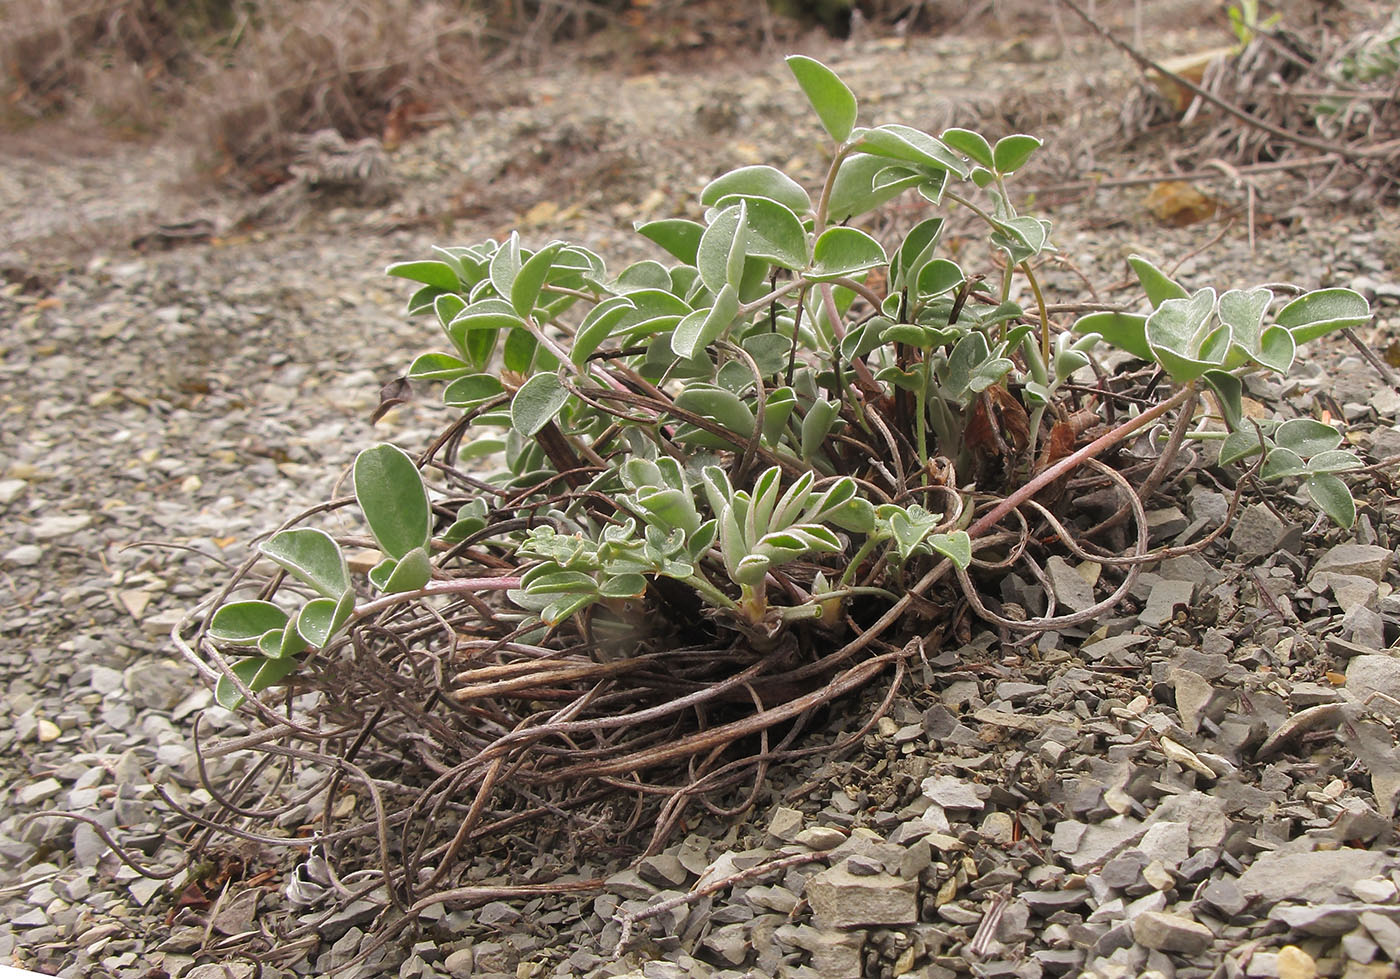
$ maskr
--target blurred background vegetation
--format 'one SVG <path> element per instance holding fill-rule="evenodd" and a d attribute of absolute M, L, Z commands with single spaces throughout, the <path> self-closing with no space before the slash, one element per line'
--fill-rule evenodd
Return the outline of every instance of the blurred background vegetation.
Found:
<path fill-rule="evenodd" d="M 736 0 L 129 0 L 0 0 L 0 129 L 14 133 L 59 120 L 69 127 L 136 139 L 176 133 L 194 152 L 199 173 L 258 190 L 285 180 L 295 135 L 335 128 L 347 141 L 372 136 L 391 146 L 453 104 L 489 101 L 489 73 L 506 64 L 538 64 L 555 56 L 559 43 L 590 37 L 593 50 L 629 59 L 721 45 L 738 50 L 789 39 L 802 31 L 823 30 L 842 37 L 856 21 L 903 31 L 953 23 L 995 0 L 769 0 L 768 4 Z"/>

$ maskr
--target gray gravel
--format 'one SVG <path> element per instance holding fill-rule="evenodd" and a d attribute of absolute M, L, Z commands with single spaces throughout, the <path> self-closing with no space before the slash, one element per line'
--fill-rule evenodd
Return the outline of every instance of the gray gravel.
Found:
<path fill-rule="evenodd" d="M 260 863 L 256 847 L 219 850 L 271 875 L 258 888 L 231 887 L 214 908 L 172 911 L 188 877 L 153 881 L 122 865 L 89 825 L 29 814 L 63 808 L 95 819 L 153 869 L 179 866 L 178 820 L 154 787 L 186 806 L 206 802 L 192 749 L 192 724 L 236 734 L 243 722 L 218 709 L 164 636 L 257 532 L 330 494 L 356 450 L 374 436 L 419 445 L 444 419 L 427 403 L 396 411 L 374 431 L 367 420 L 381 386 L 434 341 L 425 326 L 402 318 L 403 291 L 379 274 L 386 263 L 507 229 L 584 239 L 621 264 L 631 221 L 682 212 L 708 177 L 734 164 L 773 161 L 816 173 L 818 144 L 784 120 L 799 107 L 775 59 L 744 71 L 618 79 L 594 68 L 543 80 L 518 106 L 431 132 L 392 155 L 396 198 L 373 209 L 308 199 L 296 219 L 246 232 L 234 223 L 251 205 L 172 193 L 172 154 L 119 148 L 110 167 L 73 167 L 29 158 L 0 169 L 5 288 L 0 289 L 0 586 L 8 593 L 0 617 L 0 920 L 0 959 L 67 976 L 223 975 L 219 943 L 312 906 L 329 881 L 313 855 L 298 868 Z M 361 967 L 360 976 L 901 976 L 1210 976 L 1363 975 L 1400 955 L 1400 863 L 1392 851 L 1400 762 L 1390 718 L 1400 717 L 1395 528 L 1366 520 L 1353 535 L 1311 534 L 1254 505 L 1204 562 L 1155 568 L 1116 617 L 1020 649 L 985 635 L 937 657 L 855 755 L 780 773 L 747 823 L 710 824 L 633 870 L 604 858 L 579 873 L 611 873 L 609 892 L 586 900 L 546 900 L 430 915 L 434 933 Z M 1128 76 L 1094 46 L 1051 61 L 1048 42 L 1026 48 L 1030 96 L 1008 97 L 982 39 L 915 40 L 910 46 L 866 41 L 823 51 L 878 115 L 937 127 L 974 110 L 1008 129 L 1029 111 L 1053 120 L 1051 165 L 1077 166 L 1087 130 L 1112 110 L 1082 96 Z M 1376 346 L 1394 335 L 1396 210 L 1304 211 L 1264 230 L 1251 257 L 1241 227 L 1181 267 L 1187 282 L 1227 287 L 1269 280 L 1365 285 L 1382 299 Z M 1201 229 L 1160 229 L 1140 211 L 1138 193 L 1107 194 L 1053 209 L 1060 244 L 1097 283 L 1119 277 L 1129 250 L 1174 258 L 1198 247 Z M 1399 401 L 1359 359 L 1339 347 L 1313 353 L 1292 393 L 1303 409 L 1327 394 L 1379 457 L 1400 452 Z M 347 912 L 284 969 L 322 975 L 358 953 L 369 918 Z M 1192 539 L 1223 512 L 1223 496 L 1202 485 L 1156 516 L 1161 538 Z M 209 216 L 223 235 L 211 242 L 138 255 L 126 245 L 155 221 Z M 619 957 L 620 916 L 771 860 L 780 868 L 639 923 Z M 1095 569 L 1050 563 L 1071 608 L 1089 603 Z M 1280 177 L 1262 206 L 1284 213 L 1295 186 Z M 857 703 L 819 739 L 858 722 Z"/>

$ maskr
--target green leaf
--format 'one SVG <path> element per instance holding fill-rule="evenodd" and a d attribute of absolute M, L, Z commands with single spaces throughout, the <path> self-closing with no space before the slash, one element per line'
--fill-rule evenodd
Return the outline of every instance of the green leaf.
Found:
<path fill-rule="evenodd" d="M 1042 144 L 1041 140 L 1033 136 L 1022 134 L 1012 134 L 998 140 L 993 153 L 994 170 L 1003 175 L 1007 175 L 1021 168 Z"/>
<path fill-rule="evenodd" d="M 381 588 L 387 595 L 419 590 L 431 580 L 432 572 L 431 560 L 425 548 L 418 546 L 398 559 L 391 573 Z"/>
<path fill-rule="evenodd" d="M 500 246 L 492 257 L 489 268 L 491 284 L 501 297 L 511 297 L 515 280 L 520 271 L 522 263 L 519 236 L 517 232 L 512 232 L 507 241 Z"/>
<path fill-rule="evenodd" d="M 1362 467 L 1360 459 L 1353 453 L 1347 450 L 1339 449 L 1321 451 L 1308 459 L 1308 469 L 1310 473 L 1340 472 L 1353 470 Z"/>
<path fill-rule="evenodd" d="M 386 274 L 426 284 L 434 288 L 448 292 L 454 292 L 461 289 L 461 282 L 451 265 L 441 261 L 412 261 L 392 264 L 386 269 Z"/>
<path fill-rule="evenodd" d="M 295 621 L 289 621 L 280 632 L 275 630 L 267 633 L 259 640 L 258 647 L 265 657 L 271 659 L 286 659 L 305 649 L 307 643 L 298 630 Z"/>
<path fill-rule="evenodd" d="M 504 387 L 496 376 L 482 373 L 467 375 L 451 382 L 444 390 L 442 398 L 446 406 L 465 409 L 477 406 L 504 393 Z"/>
<path fill-rule="evenodd" d="M 857 153 L 847 157 L 840 166 L 833 184 L 829 205 L 829 219 L 837 224 L 872 210 L 893 199 L 908 189 L 918 186 L 927 178 L 925 173 L 916 169 L 891 167 L 886 159 L 869 154 Z"/>
<path fill-rule="evenodd" d="M 671 337 L 671 349 L 679 357 L 689 359 L 694 357 L 722 334 L 733 322 L 739 310 L 738 292 L 734 285 L 726 283 L 721 289 L 712 308 L 697 310 L 680 321 Z"/>
<path fill-rule="evenodd" d="M 359 452 L 353 468 L 354 493 L 381 551 L 396 559 L 426 544 L 431 535 L 431 516 L 428 496 L 418 469 L 410 457 L 393 444 L 382 443 Z"/>
<path fill-rule="evenodd" d="M 767 556 L 756 554 L 748 554 L 739 560 L 731 573 L 732 580 L 737 584 L 755 589 L 761 586 L 771 565 L 771 561 Z"/>
<path fill-rule="evenodd" d="M 1071 329 L 1075 334 L 1086 335 L 1092 333 L 1100 335 L 1105 343 L 1126 351 L 1142 360 L 1149 361 L 1154 359 L 1146 338 L 1145 329 L 1147 317 L 1141 315 L 1112 312 L 1095 312 L 1082 317 L 1074 323 Z"/>
<path fill-rule="evenodd" d="M 773 167 L 764 165 L 753 165 L 735 169 L 711 181 L 701 193 L 700 202 L 705 207 L 714 206 L 727 197 L 734 196 L 766 198 L 778 202 L 799 215 L 809 213 L 812 208 L 811 200 L 806 190 L 788 175 Z"/>
<path fill-rule="evenodd" d="M 1321 510 L 1338 525 L 1349 530 L 1355 523 L 1356 513 L 1355 502 L 1347 485 L 1338 477 L 1329 473 L 1324 473 L 1311 476 L 1305 481 L 1305 487 L 1309 495 Z"/>
<path fill-rule="evenodd" d="M 786 431 L 787 423 L 797 403 L 796 395 L 792 387 L 783 387 L 770 392 L 765 403 L 763 441 L 771 447 L 779 444 Z"/>
<path fill-rule="evenodd" d="M 800 451 L 804 461 L 810 461 L 824 449 L 826 440 L 834 428 L 839 418 L 839 402 L 817 399 L 808 410 L 801 424 Z"/>
<path fill-rule="evenodd" d="M 639 289 L 656 289 L 669 290 L 671 286 L 671 277 L 665 266 L 655 260 L 643 260 L 630 265 L 618 275 L 614 288 L 620 292 L 628 292 Z"/>
<path fill-rule="evenodd" d="M 962 179 L 968 175 L 968 170 L 961 160 L 953 152 L 932 136 L 912 127 L 891 124 L 860 131 L 857 145 L 866 152 L 889 159 L 915 164 L 921 167 L 953 173 Z"/>
<path fill-rule="evenodd" d="M 987 140 L 978 133 L 963 128 L 950 128 L 941 133 L 939 138 L 946 145 L 968 156 L 976 163 L 989 170 L 994 166 L 993 149 Z"/>
<path fill-rule="evenodd" d="M 694 265 L 700 240 L 705 229 L 703 225 L 694 221 L 676 218 L 659 220 L 637 225 L 636 231 L 658 245 L 678 260 L 688 265 Z"/>
<path fill-rule="evenodd" d="M 1206 288 L 1198 291 L 1188 299 L 1166 299 L 1147 319 L 1145 330 L 1148 344 L 1155 359 L 1179 382 L 1185 382 L 1200 376 L 1204 371 L 1222 364 L 1229 348 L 1218 349 L 1219 330 L 1207 330 L 1217 302 L 1214 289 Z M 1225 338 L 1228 343 L 1228 325 Z"/>
<path fill-rule="evenodd" d="M 1218 460 L 1220 465 L 1227 465 L 1251 457 L 1268 448 L 1269 444 L 1266 439 L 1262 444 L 1257 432 L 1242 429 L 1230 433 L 1223 442 Z"/>
<path fill-rule="evenodd" d="M 517 391 L 511 403 L 511 416 L 514 427 L 524 436 L 533 436 L 554 419 L 569 398 L 569 393 L 557 376 L 551 373 L 542 373 L 530 377 Z"/>
<path fill-rule="evenodd" d="M 912 283 L 916 283 L 922 269 L 929 263 L 941 237 L 944 222 L 942 218 L 930 218 L 921 222 L 909 231 L 891 263 L 891 292 L 895 293 Z"/>
<path fill-rule="evenodd" d="M 972 556 L 971 537 L 964 531 L 959 530 L 946 534 L 934 534 L 928 540 L 929 545 L 937 552 L 949 558 L 961 569 L 965 570 L 971 562 Z M 998 143 L 998 151 L 1002 144 Z"/>
<path fill-rule="evenodd" d="M 527 330 L 521 329 L 511 331 L 507 336 L 502 353 L 502 361 L 506 369 L 522 375 L 531 373 L 538 350 L 538 342 L 535 336 Z"/>
<path fill-rule="evenodd" d="M 296 668 L 298 662 L 294 659 L 273 660 L 260 657 L 254 657 L 232 664 L 231 669 L 253 692 L 259 692 L 277 684 Z M 221 676 L 217 681 L 215 694 L 218 704 L 230 710 L 235 710 L 243 703 L 244 697 L 227 677 Z"/>
<path fill-rule="evenodd" d="M 220 607 L 212 617 L 208 630 L 209 637 L 215 641 L 243 645 L 254 645 L 262 635 L 270 631 L 283 629 L 288 621 L 288 613 L 272 603 L 258 600 L 250 600 L 231 603 Z"/>
<path fill-rule="evenodd" d="M 814 59 L 798 55 L 787 57 L 786 62 L 829 135 L 838 143 L 844 142 L 850 134 L 858 115 L 857 101 L 850 90 L 833 71 Z"/>
<path fill-rule="evenodd" d="M 1284 447 L 1276 447 L 1268 452 L 1265 462 L 1260 471 L 1260 477 L 1266 481 L 1273 481 L 1289 477 L 1307 474 L 1307 467 L 1300 455 L 1292 450 Z"/>
<path fill-rule="evenodd" d="M 746 210 L 742 203 L 725 209 L 716 215 L 703 234 L 698 248 L 696 264 L 705 287 L 716 296 L 726 284 L 738 285 L 737 276 L 731 277 L 732 257 L 736 248 L 741 250 L 744 246 L 744 235 L 740 233 Z"/>
<path fill-rule="evenodd" d="M 1276 315 L 1276 323 L 1290 331 L 1296 343 L 1304 343 L 1336 330 L 1364 325 L 1370 318 L 1369 304 L 1360 294 L 1346 288 L 1332 288 L 1310 292 L 1290 302 Z"/>
<path fill-rule="evenodd" d="M 463 360 L 448 354 L 432 352 L 420 355 L 412 363 L 407 373 L 411 380 L 451 380 L 470 372 L 470 368 Z"/>
<path fill-rule="evenodd" d="M 713 421 L 733 433 L 742 443 L 752 436 L 755 425 L 754 413 L 743 400 L 728 390 L 713 385 L 694 383 L 689 385 L 675 397 L 677 407 Z"/>
<path fill-rule="evenodd" d="M 965 279 L 964 273 L 956 263 L 945 259 L 937 259 L 928 263 L 920 272 L 917 279 L 915 292 L 920 301 L 926 301 L 950 291 L 959 286 Z"/>
<path fill-rule="evenodd" d="M 1280 373 L 1286 372 L 1292 365 L 1296 357 L 1296 341 L 1292 332 L 1277 326 L 1270 326 L 1263 332 L 1255 358 L 1259 363 Z"/>
<path fill-rule="evenodd" d="M 636 309 L 635 304 L 627 296 L 618 296 L 607 299 L 598 304 L 586 315 L 576 331 L 570 355 L 573 363 L 581 366 L 611 334 L 613 330 L 628 313 Z"/>
<path fill-rule="evenodd" d="M 1232 431 L 1240 429 L 1243 424 L 1243 386 L 1239 377 L 1226 371 L 1210 370 L 1203 374 L 1204 380 L 1216 397 L 1218 406 L 1227 425 Z"/>
<path fill-rule="evenodd" d="M 803 269 L 808 264 L 807 235 L 802 223 L 795 213 L 782 203 L 763 198 L 746 198 L 746 256 L 752 258 L 765 259 L 781 267 L 793 270 Z"/>
<path fill-rule="evenodd" d="M 416 291 L 410 298 L 407 307 L 408 316 L 414 316 L 422 314 L 434 309 L 437 300 L 444 295 L 444 291 L 434 286 L 424 286 Z"/>
<path fill-rule="evenodd" d="M 534 310 L 536 302 L 552 268 L 555 257 L 563 246 L 563 242 L 556 241 L 549 244 L 534 254 L 523 264 L 514 278 L 509 294 L 511 304 L 516 313 L 522 317 L 529 317 Z"/>
<path fill-rule="evenodd" d="M 754 360 L 760 372 L 766 376 L 779 373 L 785 369 L 792 346 L 791 339 L 778 333 L 756 333 L 744 338 L 741 345 Z"/>
<path fill-rule="evenodd" d="M 1128 261 L 1136 274 L 1149 302 L 1156 308 L 1167 299 L 1187 299 L 1189 294 L 1184 288 L 1170 278 L 1147 259 L 1134 254 L 1129 256 Z M 1151 359 L 1146 355 L 1141 355 L 1145 359 Z"/>
<path fill-rule="evenodd" d="M 641 574 L 633 573 L 617 575 L 604 579 L 598 590 L 599 594 L 605 598 L 620 599 L 632 599 L 641 597 L 645 592 L 647 585 L 646 580 Z"/>
<path fill-rule="evenodd" d="M 327 598 L 319 598 L 308 602 L 299 612 L 297 618 L 297 631 L 306 642 L 315 648 L 322 648 L 349 617 L 354 607 L 354 592 L 348 591 L 338 602 Z"/>
<path fill-rule="evenodd" d="M 296 528 L 279 532 L 258 547 L 260 551 L 299 580 L 310 586 L 323 596 L 337 600 L 351 587 L 349 571 L 339 545 L 324 531 L 313 528 Z"/>
<path fill-rule="evenodd" d="M 825 281 L 846 276 L 885 264 L 887 260 L 883 249 L 877 241 L 865 232 L 849 227 L 832 227 L 823 232 L 817 239 L 813 251 L 813 265 L 806 277 L 814 281 Z"/>
<path fill-rule="evenodd" d="M 1305 459 L 1326 451 L 1337 449 L 1343 441 L 1343 435 L 1332 426 L 1313 419 L 1302 418 L 1284 421 L 1275 432 L 1273 437 L 1276 444 L 1292 451 Z"/>

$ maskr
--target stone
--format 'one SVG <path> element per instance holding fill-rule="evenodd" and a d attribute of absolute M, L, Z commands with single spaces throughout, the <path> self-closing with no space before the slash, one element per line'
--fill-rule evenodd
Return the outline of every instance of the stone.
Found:
<path fill-rule="evenodd" d="M 1096 603 L 1093 584 L 1072 565 L 1059 555 L 1048 558 L 1046 571 L 1058 603 L 1073 612 L 1083 611 Z"/>
<path fill-rule="evenodd" d="M 0 505 L 8 505 L 13 503 L 21 497 L 27 488 L 28 484 L 24 479 L 5 479 L 0 481 Z"/>
<path fill-rule="evenodd" d="M 1176 705 L 1182 728 L 1189 734 L 1195 734 L 1199 728 L 1202 714 L 1215 695 L 1215 688 L 1197 673 L 1183 668 L 1173 667 L 1168 674 L 1168 681 L 1173 685 Z"/>
<path fill-rule="evenodd" d="M 90 527 L 93 517 L 89 514 L 73 514 L 71 515 L 58 515 L 47 517 L 35 522 L 29 530 L 36 541 L 47 541 L 70 536 Z"/>
<path fill-rule="evenodd" d="M 1145 606 L 1137 618 L 1141 624 L 1150 628 L 1158 628 L 1171 621 L 1178 607 L 1190 607 L 1195 589 L 1195 582 L 1169 579 L 1161 579 L 1152 585 Z"/>
<path fill-rule="evenodd" d="M 1213 933 L 1206 927 L 1188 917 L 1160 911 L 1144 911 L 1133 920 L 1133 939 L 1147 948 L 1167 952 L 1175 952 L 1190 956 L 1198 956 L 1206 950 L 1214 939 Z"/>
<path fill-rule="evenodd" d="M 1345 543 L 1336 545 L 1320 556 L 1310 571 L 1309 581 L 1321 574 L 1357 575 L 1378 583 L 1383 580 L 1393 558 L 1393 553 L 1390 549 L 1374 545 Z"/>
<path fill-rule="evenodd" d="M 1400 961 L 1400 924 L 1392 918 L 1374 911 L 1362 911 L 1358 921 L 1366 929 L 1388 958 L 1394 961 Z"/>
<path fill-rule="evenodd" d="M 43 549 L 34 544 L 24 544 L 12 548 L 5 553 L 3 559 L 6 565 L 12 567 L 31 567 L 38 564 L 42 560 L 43 554 Z"/>
<path fill-rule="evenodd" d="M 644 881 L 662 888 L 676 888 L 684 884 L 689 878 L 689 872 L 674 853 L 662 853 L 644 858 L 637 866 L 637 873 Z"/>
<path fill-rule="evenodd" d="M 58 794 L 62 789 L 62 785 L 56 778 L 45 778 L 22 786 L 16 794 L 16 799 L 21 805 L 30 806 L 36 805 Z"/>
<path fill-rule="evenodd" d="M 817 924 L 822 927 L 846 928 L 870 925 L 899 925 L 912 924 L 918 920 L 917 896 L 918 882 L 885 874 L 858 876 L 838 864 L 812 877 L 806 883 L 805 893 Z"/>
<path fill-rule="evenodd" d="M 1200 898 L 1228 917 L 1233 917 L 1241 912 L 1247 905 L 1247 900 L 1234 880 L 1227 876 L 1209 881 L 1200 891 Z"/>
<path fill-rule="evenodd" d="M 842 844 L 848 838 L 843 831 L 833 827 L 816 826 L 804 830 L 797 835 L 795 842 L 812 850 L 821 852 L 831 850 Z"/>
<path fill-rule="evenodd" d="M 1312 956 L 1295 945 L 1287 945 L 1278 950 L 1276 962 L 1278 979 L 1316 979 L 1318 974 L 1317 965 Z"/>
<path fill-rule="evenodd" d="M 1165 867 L 1174 869 L 1188 858 L 1190 847 L 1190 828 L 1187 822 L 1162 821 L 1152 824 L 1136 847 L 1150 860 L 1160 861 Z"/>
<path fill-rule="evenodd" d="M 944 775 L 930 777 L 923 780 L 921 787 L 922 794 L 931 801 L 944 809 L 962 809 L 979 810 L 983 808 L 988 791 L 987 787 L 975 784 L 955 776 Z"/>
<path fill-rule="evenodd" d="M 1356 880 L 1382 875 L 1396 865 L 1395 859 L 1382 852 L 1349 848 L 1345 849 L 1299 852 L 1269 851 L 1260 854 L 1238 879 L 1238 885 L 1247 900 L 1269 907 L 1284 900 L 1318 904 L 1333 902 Z"/>
<path fill-rule="evenodd" d="M 1383 699 L 1387 697 L 1400 701 L 1400 657 L 1383 654 L 1366 654 L 1353 657 L 1346 667 L 1346 690 L 1358 699 L 1364 701 L 1372 695 L 1378 693 L 1384 696 L 1371 699 L 1371 707 L 1393 718 L 1400 718 L 1400 704 Z"/>
<path fill-rule="evenodd" d="M 1354 896 L 1365 903 L 1376 904 L 1383 904 L 1393 902 L 1397 895 L 1397 888 L 1394 882 L 1387 878 L 1379 877 L 1359 880 L 1351 884 L 1349 889 Z"/>
<path fill-rule="evenodd" d="M 1263 503 L 1244 507 L 1237 515 L 1234 527 L 1230 534 L 1230 545 L 1241 560 L 1251 563 L 1276 553 L 1287 531 L 1287 526 Z"/>
<path fill-rule="evenodd" d="M 802 828 L 804 817 L 800 811 L 789 807 L 780 806 L 775 809 L 769 823 L 768 831 L 769 835 L 778 841 L 788 843 L 795 842 Z"/>
<path fill-rule="evenodd" d="M 1280 904 L 1270 911 L 1269 918 L 1283 923 L 1290 930 L 1307 934 L 1334 937 L 1344 934 L 1356 927 L 1363 906 L 1352 904 L 1310 904 L 1304 905 Z"/>

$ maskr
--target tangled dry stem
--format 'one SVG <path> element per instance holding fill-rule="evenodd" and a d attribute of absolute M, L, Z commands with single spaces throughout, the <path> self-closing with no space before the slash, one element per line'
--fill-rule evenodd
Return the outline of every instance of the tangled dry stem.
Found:
<path fill-rule="evenodd" d="M 210 742 L 199 732 L 200 777 L 215 803 L 202 812 L 183 812 L 198 828 L 190 840 L 192 859 L 220 838 L 323 854 L 334 881 L 326 906 L 288 932 L 262 936 L 267 949 L 295 950 L 308 929 L 359 900 L 381 907 L 376 947 L 390 941 L 431 905 L 470 906 L 493 900 L 586 892 L 602 884 L 570 873 L 590 852 L 660 850 L 697 807 L 728 819 L 759 802 L 769 769 L 813 755 L 835 756 L 854 747 L 888 710 L 910 667 L 957 632 L 970 613 L 994 625 L 1007 640 L 1089 621 L 1122 600 L 1143 565 L 1164 555 L 1149 551 L 1143 492 L 1172 467 L 1176 444 L 1168 443 L 1164 467 L 1150 454 L 1135 488 L 1128 455 L 1112 466 L 1095 457 L 1125 445 L 1175 408 L 1189 414 L 1197 394 L 1190 388 L 1084 445 L 1006 497 L 979 501 L 970 532 L 980 540 L 979 557 L 967 572 L 931 560 L 899 599 L 885 608 L 851 605 L 841 634 L 793 629 L 771 650 L 758 651 L 744 637 L 693 618 L 680 629 L 646 628 L 640 615 L 626 638 L 609 638 L 583 624 L 532 643 L 498 588 L 513 572 L 489 538 L 541 518 L 540 496 L 509 495 L 458 471 L 453 460 L 471 417 L 448 429 L 420 459 L 420 468 L 443 488 L 442 514 L 455 512 L 453 495 L 496 494 L 495 525 L 439 554 L 436 579 L 426 590 L 364 603 L 345 638 L 318 652 L 280 699 L 258 698 L 236 677 L 195 616 L 175 633 L 178 644 L 209 680 L 227 676 L 244 694 L 251 735 Z M 1083 611 L 1060 615 L 1042 557 L 1056 550 L 1099 562 L 1122 580 L 1106 599 Z M 1071 530 L 1065 503 L 1089 486 L 1116 488 L 1135 531 L 1126 555 Z M 804 739 L 821 710 L 883 678 L 886 690 L 855 730 L 833 741 Z M 1015 567 L 1026 569 L 1045 591 L 1044 616 L 1032 618 L 984 597 L 987 586 Z M 548 856 L 500 887 L 479 881 L 482 857 L 507 856 L 521 848 Z M 265 600 L 296 585 L 282 575 L 259 581 L 251 558 L 205 609 L 253 586 Z M 675 412 L 660 393 L 608 392 L 618 412 Z M 204 759 L 240 753 L 251 760 L 236 780 L 209 778 Z M 320 816 L 288 831 L 277 827 L 282 816 L 312 801 Z M 308 510 L 285 526 L 322 519 L 354 501 L 342 498 Z M 548 498 L 551 505 L 590 503 L 587 489 L 569 489 Z M 735 437 L 736 465 L 748 443 Z M 1204 547 L 1220 532 L 1186 548 Z"/>

